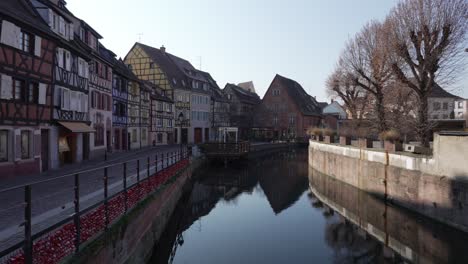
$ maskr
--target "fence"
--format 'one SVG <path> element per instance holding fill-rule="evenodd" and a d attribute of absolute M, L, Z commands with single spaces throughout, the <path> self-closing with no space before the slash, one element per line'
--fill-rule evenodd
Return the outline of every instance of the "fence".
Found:
<path fill-rule="evenodd" d="M 0 210 L 0 227 L 12 226 L 0 231 L 0 237 L 4 238 L 0 244 L 0 263 L 57 263 L 67 256 L 79 251 L 81 245 L 102 232 L 106 232 L 114 221 L 127 213 L 130 209 L 188 166 L 190 154 L 186 148 L 181 150 L 157 154 L 80 172 L 30 184 L 0 191 L 0 198 L 3 204 Z"/>

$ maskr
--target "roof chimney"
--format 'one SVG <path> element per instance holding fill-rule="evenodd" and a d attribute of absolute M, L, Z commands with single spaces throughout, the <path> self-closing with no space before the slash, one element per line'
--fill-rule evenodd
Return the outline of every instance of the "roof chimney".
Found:
<path fill-rule="evenodd" d="M 161 52 L 165 53 L 166 51 L 166 49 L 164 45 L 163 46 L 162 45 L 160 49 L 161 51 Z"/>

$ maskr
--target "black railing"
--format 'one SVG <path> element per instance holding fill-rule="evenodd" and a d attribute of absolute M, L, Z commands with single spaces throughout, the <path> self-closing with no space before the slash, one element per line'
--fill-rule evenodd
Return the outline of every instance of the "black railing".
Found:
<path fill-rule="evenodd" d="M 2 235 L 0 243 L 0 263 L 56 263 L 74 252 L 78 252 L 81 244 L 101 232 L 106 232 L 112 223 L 127 212 L 140 201 L 152 193 L 172 176 L 185 169 L 188 164 L 189 153 L 186 148 L 173 152 L 161 153 L 158 160 L 158 154 L 146 156 L 146 172 L 141 175 L 140 158 L 112 164 L 29 184 L 0 190 L 0 198 L 5 209 L 0 208 L 1 227 L 12 226 L 0 231 Z M 22 239 L 17 227 L 21 227 L 25 230 Z M 23 201 L 16 198 L 22 195 Z M 21 214 L 21 207 L 25 208 Z M 102 176 L 102 181 L 97 180 Z M 139 178 L 146 175 L 143 179 Z"/>

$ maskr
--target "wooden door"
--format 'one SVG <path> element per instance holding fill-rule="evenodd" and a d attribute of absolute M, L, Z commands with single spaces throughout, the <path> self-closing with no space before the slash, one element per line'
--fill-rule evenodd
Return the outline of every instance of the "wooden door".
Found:
<path fill-rule="evenodd" d="M 194 143 L 197 144 L 202 143 L 202 128 L 195 128 L 194 131 Z"/>
<path fill-rule="evenodd" d="M 41 158 L 42 168 L 42 172 L 46 171 L 50 168 L 48 167 L 49 161 L 49 130 L 45 129 L 41 129 Z"/>

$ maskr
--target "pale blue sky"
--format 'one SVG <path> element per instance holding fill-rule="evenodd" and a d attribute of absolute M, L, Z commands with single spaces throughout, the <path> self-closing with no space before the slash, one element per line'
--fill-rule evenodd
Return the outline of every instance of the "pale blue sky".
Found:
<path fill-rule="evenodd" d="M 77 16 L 86 21 L 104 37 L 103 44 L 119 56 L 124 57 L 133 44 L 139 39 L 138 33 L 142 33 L 141 42 L 156 47 L 165 46 L 168 52 L 189 60 L 198 69 L 201 61 L 202 69 L 211 73 L 222 89 L 227 82 L 234 83 L 253 80 L 258 93 L 262 97 L 276 73 L 296 80 L 305 88 L 307 92 L 321 100 L 326 100 L 324 82 L 332 69 L 346 40 L 360 29 L 370 19 L 383 19 L 397 0 L 328 0 L 324 1 L 306 0 L 238 0 L 234 1 L 218 0 L 68 0 L 68 8 Z"/>

